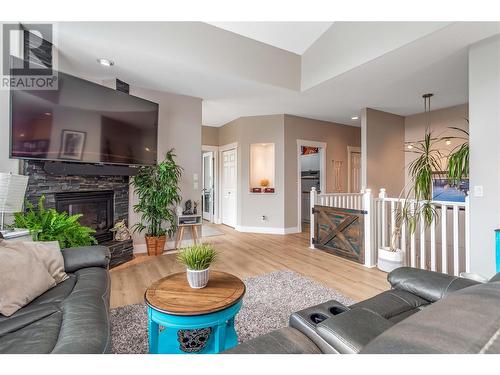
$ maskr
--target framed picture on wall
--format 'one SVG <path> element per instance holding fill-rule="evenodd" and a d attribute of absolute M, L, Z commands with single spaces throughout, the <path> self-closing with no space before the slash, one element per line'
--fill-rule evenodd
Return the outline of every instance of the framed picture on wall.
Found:
<path fill-rule="evenodd" d="M 458 202 L 465 202 L 465 199 L 469 190 L 469 179 L 463 179 L 456 185 L 451 184 L 447 178 L 443 178 L 441 174 L 440 177 L 433 178 L 432 185 L 432 199 L 437 201 Z"/>
<path fill-rule="evenodd" d="M 61 138 L 61 145 L 60 149 L 59 158 L 63 159 L 76 160 L 82 160 L 83 153 L 85 145 L 86 136 L 86 132 L 77 131 L 69 130 L 63 130 Z"/>

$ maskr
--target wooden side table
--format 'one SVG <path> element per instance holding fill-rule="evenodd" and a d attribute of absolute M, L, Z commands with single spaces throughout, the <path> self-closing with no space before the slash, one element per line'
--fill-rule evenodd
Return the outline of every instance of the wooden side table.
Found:
<path fill-rule="evenodd" d="M 198 244 L 201 235 L 202 215 L 182 215 L 177 217 L 177 223 L 178 229 L 176 237 L 175 245 L 175 249 L 179 249 L 179 245 L 182 241 L 184 234 L 184 229 L 188 227 L 191 231 L 192 237 L 195 244 Z"/>
<path fill-rule="evenodd" d="M 244 283 L 237 277 L 228 273 L 216 271 L 211 271 L 209 281 L 206 287 L 201 289 L 193 289 L 189 287 L 185 272 L 172 274 L 153 283 L 147 290 L 145 294 L 145 299 L 148 309 L 149 350 L 151 354 L 218 353 L 236 346 L 238 342 L 238 338 L 234 325 L 234 318 L 241 308 L 245 287 Z"/>

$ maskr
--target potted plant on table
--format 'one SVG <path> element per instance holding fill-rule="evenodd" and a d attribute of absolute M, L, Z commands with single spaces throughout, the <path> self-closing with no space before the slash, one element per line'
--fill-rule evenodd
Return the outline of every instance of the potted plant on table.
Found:
<path fill-rule="evenodd" d="M 209 275 L 210 265 L 217 259 L 217 253 L 214 247 L 210 244 L 198 244 L 182 250 L 178 253 L 177 260 L 187 268 L 187 279 L 191 288 L 204 288 L 207 284 L 209 280 Z"/>
<path fill-rule="evenodd" d="M 138 203 L 133 206 L 134 211 L 141 214 L 141 220 L 133 226 L 134 231 L 142 232 L 146 230 L 145 236 L 148 255 L 162 255 L 167 238 L 175 234 L 177 227 L 175 216 L 176 207 L 181 201 L 180 190 L 178 186 L 182 171 L 182 168 L 176 164 L 174 151 L 172 149 L 167 152 L 164 160 L 156 165 L 141 167 L 136 175 L 131 182 L 138 199 Z"/>

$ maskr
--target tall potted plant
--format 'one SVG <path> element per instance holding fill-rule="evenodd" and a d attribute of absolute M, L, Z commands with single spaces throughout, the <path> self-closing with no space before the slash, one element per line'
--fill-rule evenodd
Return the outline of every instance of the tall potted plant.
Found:
<path fill-rule="evenodd" d="M 175 217 L 175 208 L 181 201 L 180 190 L 178 186 L 182 172 L 182 168 L 176 164 L 174 150 L 172 149 L 167 152 L 164 160 L 156 165 L 141 167 L 136 175 L 131 182 L 138 199 L 138 203 L 133 206 L 134 211 L 141 214 L 141 220 L 133 226 L 134 231 L 142 232 L 146 230 L 145 238 L 147 247 L 148 255 L 161 255 L 164 249 L 167 237 L 171 237 L 176 232 L 177 228 Z"/>
<path fill-rule="evenodd" d="M 402 225 L 405 223 L 410 234 L 415 232 L 421 217 L 424 219 L 424 224 L 426 228 L 430 226 L 437 216 L 437 212 L 431 203 L 432 199 L 432 177 L 435 172 L 442 170 L 441 166 L 443 155 L 435 144 L 441 139 L 433 137 L 432 132 L 427 128 L 423 140 L 410 143 L 406 147 L 405 151 L 415 154 L 416 158 L 407 165 L 409 182 L 400 195 L 400 203 L 402 206 L 400 210 L 396 210 L 395 217 L 396 218 L 395 227 L 391 235 L 390 247 L 382 247 L 378 249 L 378 268 L 386 272 L 390 272 L 394 269 L 404 265 L 404 254 L 405 249 L 400 249 L 399 245 Z"/>

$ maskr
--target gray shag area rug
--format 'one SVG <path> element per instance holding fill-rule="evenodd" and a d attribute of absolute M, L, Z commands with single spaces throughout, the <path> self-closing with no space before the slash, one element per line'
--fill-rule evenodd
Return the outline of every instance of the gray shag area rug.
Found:
<path fill-rule="evenodd" d="M 287 326 L 290 314 L 311 306 L 334 299 L 346 305 L 350 305 L 356 302 L 329 288 L 317 282 L 300 275 L 292 271 L 278 271 L 272 273 L 244 279 L 247 290 L 243 300 L 243 305 L 235 320 L 235 325 L 239 338 L 239 342 L 243 342 L 274 330 Z M 112 352 L 118 354 L 139 354 L 148 353 L 147 313 L 145 304 L 135 304 L 117 308 L 111 310 L 111 320 Z"/>

